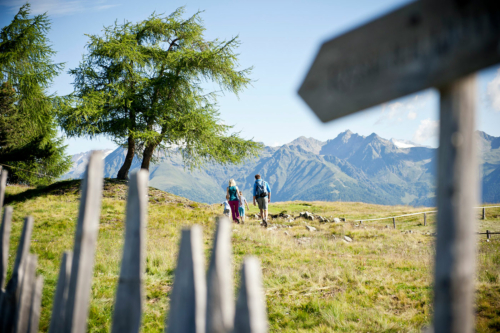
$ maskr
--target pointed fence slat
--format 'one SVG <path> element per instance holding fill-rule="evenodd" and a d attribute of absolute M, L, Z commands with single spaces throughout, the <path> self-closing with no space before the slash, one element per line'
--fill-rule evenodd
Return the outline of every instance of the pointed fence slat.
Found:
<path fill-rule="evenodd" d="M 33 294 L 36 284 L 36 276 L 37 256 L 29 253 L 26 259 L 25 270 L 24 272 L 21 286 L 20 297 L 15 317 L 15 333 L 28 333 L 28 331 L 30 320 L 30 316 Z"/>
<path fill-rule="evenodd" d="M 267 323 L 266 307 L 263 290 L 261 269 L 259 260 L 255 257 L 246 257 L 241 270 L 241 285 L 236 306 L 236 312 L 234 322 L 234 333 L 266 333 L 268 328 Z"/>
<path fill-rule="evenodd" d="M 4 203 L 5 193 L 6 186 L 8 174 L 8 171 L 6 170 L 2 170 L 0 166 L 1 173 L 0 174 L 0 208 L 2 208 Z"/>
<path fill-rule="evenodd" d="M 144 169 L 130 175 L 127 204 L 126 217 L 126 228 L 124 248 L 116 299 L 113 318 L 112 333 L 136 333 L 140 331 L 143 297 L 143 292 L 142 281 L 145 268 L 145 238 L 147 218 L 148 188 L 148 181 L 149 173 Z"/>
<path fill-rule="evenodd" d="M 201 226 L 196 225 L 188 229 L 183 230 L 182 233 L 178 260 L 170 302 L 170 309 L 168 317 L 167 330 L 168 333 L 204 333 L 205 329 L 206 301 L 206 286 L 202 234 Z"/>
<path fill-rule="evenodd" d="M 28 333 L 38 333 L 41 309 L 42 294 L 43 286 L 44 281 L 42 276 L 38 276 L 35 281 L 35 285 L 33 291 L 31 307 L 29 322 Z"/>
<path fill-rule="evenodd" d="M 206 333 L 227 333 L 232 331 L 234 316 L 234 301 L 233 286 L 231 237 L 232 227 L 231 223 L 227 217 L 224 216 L 217 219 L 217 224 L 207 278 L 207 296 L 206 319 Z"/>
<path fill-rule="evenodd" d="M 15 321 L 14 322 L 20 298 L 21 285 L 23 281 L 23 277 L 28 255 L 30 244 L 33 227 L 33 218 L 29 215 L 25 220 L 18 247 L 15 261 L 12 275 L 7 285 L 5 292 L 2 293 L 0 311 L 1 321 L 0 319 L 1 327 L 1 332 L 10 332 L 14 329 Z"/>
<path fill-rule="evenodd" d="M 0 289 L 3 294 L 4 291 L 7 271 L 8 269 L 8 263 L 9 249 L 11 229 L 11 224 L 13 209 L 12 207 L 6 207 L 3 216 L 2 220 L 2 224 L 0 228 L 0 277 Z"/>
<path fill-rule="evenodd" d="M 91 281 L 93 274 L 94 258 L 100 214 L 103 184 L 103 159 L 102 152 L 98 151 L 94 151 L 90 158 L 82 185 L 79 213 L 76 231 L 72 265 L 65 319 L 64 333 L 86 333 Z"/>
<path fill-rule="evenodd" d="M 49 333 L 63 333 L 64 324 L 67 302 L 71 272 L 72 256 L 73 258 L 72 251 L 65 251 L 62 257 L 57 285 L 54 297 L 51 320 L 49 329 Z"/>

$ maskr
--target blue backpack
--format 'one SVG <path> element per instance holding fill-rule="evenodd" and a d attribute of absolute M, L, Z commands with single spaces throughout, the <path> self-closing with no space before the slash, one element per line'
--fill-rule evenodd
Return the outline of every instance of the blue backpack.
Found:
<path fill-rule="evenodd" d="M 265 181 L 261 180 L 259 183 L 257 180 L 256 193 L 256 197 L 265 197 L 268 195 L 267 190 L 265 183 Z"/>

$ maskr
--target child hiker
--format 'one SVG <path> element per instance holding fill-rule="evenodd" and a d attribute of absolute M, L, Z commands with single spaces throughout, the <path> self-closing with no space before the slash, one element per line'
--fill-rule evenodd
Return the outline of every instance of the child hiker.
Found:
<path fill-rule="evenodd" d="M 246 205 L 247 210 L 249 209 L 248 204 L 246 199 L 243 195 L 241 191 L 239 191 L 240 196 L 239 197 L 240 201 L 239 202 L 239 207 L 238 212 L 239 210 L 240 219 L 241 223 L 244 223 L 245 219 L 245 203 Z"/>
<path fill-rule="evenodd" d="M 224 208 L 223 214 L 228 217 L 230 216 L 231 211 L 230 206 L 228 200 L 228 196 L 226 196 L 226 200 L 220 205 L 225 207 Z"/>

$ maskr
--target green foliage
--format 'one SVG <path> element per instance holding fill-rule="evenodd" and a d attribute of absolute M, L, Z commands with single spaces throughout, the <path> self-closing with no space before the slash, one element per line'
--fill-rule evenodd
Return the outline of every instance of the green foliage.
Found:
<path fill-rule="evenodd" d="M 224 125 L 220 119 L 216 103 L 217 93 L 205 93 L 203 83 L 216 83 L 221 90 L 237 94 L 250 84 L 249 74 L 252 68 L 239 70 L 235 51 L 239 44 L 237 37 L 227 41 L 206 40 L 203 35 L 204 29 L 199 12 L 187 19 L 182 19 L 184 8 L 179 8 L 169 16 L 153 15 L 141 22 L 135 23 L 125 22 L 104 28 L 103 35 L 89 35 L 88 52 L 78 67 L 69 71 L 75 78 L 75 92 L 60 101 L 63 110 L 59 115 L 60 124 L 69 136 L 80 136 L 93 137 L 102 133 L 112 138 L 119 144 L 125 146 L 143 158 L 143 167 L 148 167 L 154 151 L 166 151 L 174 146 L 180 149 L 186 165 L 190 167 L 198 167 L 209 161 L 222 164 L 237 163 L 257 154 L 262 145 L 240 138 L 238 133 L 230 133 L 232 126 Z"/>
<path fill-rule="evenodd" d="M 62 64 L 53 64 L 51 58 L 55 52 L 51 49 L 46 34 L 51 25 L 45 14 L 29 18 L 29 12 L 30 4 L 22 6 L 12 22 L 1 30 L 0 37 L 0 163 L 9 165 L 9 182 L 23 182 L 31 184 L 47 184 L 66 172 L 71 164 L 70 157 L 65 156 L 64 150 L 63 139 L 57 137 L 57 129 L 54 117 L 54 96 L 48 95 L 46 91 L 53 79 L 62 68 Z"/>

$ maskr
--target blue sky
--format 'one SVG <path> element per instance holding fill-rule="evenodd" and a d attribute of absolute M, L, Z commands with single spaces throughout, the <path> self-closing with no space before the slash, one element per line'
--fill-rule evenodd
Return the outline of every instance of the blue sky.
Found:
<path fill-rule="evenodd" d="M 184 0 L 164 1 L 74 0 L 32 0 L 33 14 L 47 12 L 52 20 L 52 27 L 49 37 L 57 54 L 55 62 L 66 62 L 65 70 L 55 81 L 50 91 L 65 94 L 72 92 L 72 77 L 66 73 L 69 69 L 77 67 L 85 51 L 85 45 L 88 39 L 84 34 L 100 34 L 102 27 L 126 20 L 134 22 L 145 19 L 153 12 L 169 14 L 180 6 L 186 6 L 186 17 L 202 9 L 207 39 L 228 39 L 238 34 L 242 44 L 239 50 L 241 68 L 254 67 L 251 77 L 254 83 L 238 97 L 223 94 L 219 99 L 221 118 L 225 123 L 235 125 L 234 130 L 240 132 L 243 137 L 263 142 L 268 145 L 281 145 L 301 136 L 312 137 L 325 141 L 333 138 L 347 129 L 363 135 L 369 135 L 374 132 L 385 138 L 392 138 L 415 141 L 426 145 L 437 146 L 436 132 L 438 125 L 438 94 L 433 90 L 423 91 L 326 124 L 322 124 L 299 97 L 297 91 L 322 42 L 368 21 L 408 2 L 399 0 L 301 1 L 198 1 Z M 500 136 L 500 74 L 498 66 L 481 71 L 478 76 L 478 111 L 477 128 L 495 136 Z M 94 149 L 114 148 L 116 144 L 104 137 L 98 140 L 68 139 L 68 153 L 73 154 Z M 24 1 L 12 0 L 0 0 L 0 26 L 7 25 Z M 218 90 L 216 86 L 207 85 L 208 89 Z"/>

